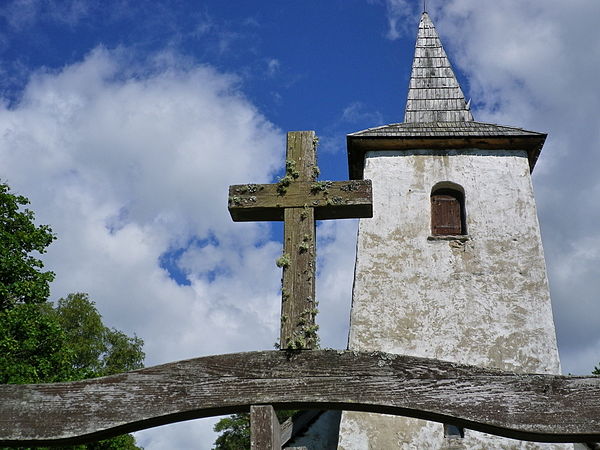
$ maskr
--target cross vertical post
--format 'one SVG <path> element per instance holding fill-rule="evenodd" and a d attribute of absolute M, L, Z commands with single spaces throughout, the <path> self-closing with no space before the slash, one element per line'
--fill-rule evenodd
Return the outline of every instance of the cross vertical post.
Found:
<path fill-rule="evenodd" d="M 251 450 L 281 450 L 282 445 L 281 440 L 281 428 L 277 417 L 275 411 L 271 405 L 252 405 L 250 409 L 251 446 Z"/>
<path fill-rule="evenodd" d="M 284 213 L 284 244 L 283 257 L 288 260 L 283 266 L 282 289 L 282 299 L 280 344 L 282 348 L 314 348 L 317 342 L 315 319 L 316 312 L 315 289 L 315 258 L 316 250 L 314 209 L 307 206 L 306 208 L 285 208 Z M 314 181 L 316 177 L 316 141 L 314 131 L 288 132 L 286 158 L 286 176 L 290 176 L 300 182 Z"/>

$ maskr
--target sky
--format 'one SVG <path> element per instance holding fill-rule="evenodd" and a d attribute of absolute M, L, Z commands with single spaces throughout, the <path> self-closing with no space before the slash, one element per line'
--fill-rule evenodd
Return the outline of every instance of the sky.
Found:
<path fill-rule="evenodd" d="M 212 354 L 271 349 L 278 336 L 281 272 L 274 264 L 281 251 L 281 224 L 232 222 L 227 211 L 227 187 L 231 184 L 274 182 L 283 173 L 286 131 L 315 130 L 320 138 L 319 161 L 322 179 L 347 179 L 345 134 L 402 120 L 422 2 L 405 0 L 280 0 L 246 1 L 4 0 L 0 3 L 0 176 L 15 192 L 29 197 L 38 222 L 51 225 L 58 238 L 43 257 L 47 268 L 56 272 L 51 298 L 55 300 L 73 292 L 88 292 L 108 325 L 145 340 L 146 366 Z M 477 120 L 549 133 L 533 175 L 563 372 L 587 375 L 600 361 L 600 202 L 600 98 L 596 74 L 600 71 L 600 1 L 586 0 L 524 2 L 520 0 L 428 0 L 428 8 Z M 319 222 L 317 298 L 320 302 L 319 322 L 322 347 L 346 348 L 356 241 L 357 220 Z M 138 443 L 150 450 L 169 448 L 211 448 L 213 419 L 204 419 L 137 432 Z"/>

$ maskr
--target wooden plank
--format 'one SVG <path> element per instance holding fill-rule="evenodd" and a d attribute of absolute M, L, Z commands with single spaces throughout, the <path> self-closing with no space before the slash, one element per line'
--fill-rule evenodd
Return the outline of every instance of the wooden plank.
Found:
<path fill-rule="evenodd" d="M 276 415 L 275 411 L 271 405 L 252 405 L 250 409 L 251 437 L 251 450 L 281 450 L 282 446 L 280 432 L 280 425 Z"/>
<path fill-rule="evenodd" d="M 372 188 L 370 180 L 353 180 L 351 181 L 296 181 L 287 186 L 285 194 L 280 193 L 278 184 L 258 184 L 234 185 L 229 188 L 228 208 L 233 221 L 283 221 L 283 208 L 314 208 L 316 220 L 372 217 Z"/>
<path fill-rule="evenodd" d="M 281 324 L 280 345 L 281 349 L 311 349 L 317 346 L 318 341 L 315 322 L 316 311 L 315 288 L 315 255 L 316 249 L 314 209 L 286 208 L 285 213 L 284 240 L 284 252 L 282 258 L 286 258 L 286 263 L 283 267 Z"/>
<path fill-rule="evenodd" d="M 284 208 L 284 243 L 283 258 L 287 258 L 287 264 L 283 266 L 281 327 L 280 344 L 281 349 L 311 349 L 316 347 L 318 343 L 315 321 L 316 311 L 315 288 L 315 217 L 313 208 Z M 292 163 L 294 175 L 299 182 L 311 181 L 315 178 L 316 154 L 316 144 L 314 131 L 288 132 L 286 168 Z"/>
<path fill-rule="evenodd" d="M 253 404 L 271 404 L 277 409 L 339 409 L 401 415 L 431 420 L 513 438 L 544 442 L 600 442 L 600 377 L 582 377 L 547 375 L 525 375 L 467 366 L 434 360 L 375 352 L 314 350 L 298 352 L 271 351 L 212 356 L 163 365 L 107 377 L 70 383 L 31 385 L 0 385 L 0 445 L 27 446 L 83 442 L 184 420 L 248 411 Z"/>
<path fill-rule="evenodd" d="M 317 167 L 316 154 L 316 144 L 317 146 L 316 136 L 314 131 L 297 131 L 293 132 L 288 132 L 287 137 L 286 164 L 286 171 L 291 161 L 294 166 L 294 170 L 297 171 L 297 176 L 294 177 L 296 181 L 312 181 L 316 179 L 317 173 L 314 169 Z"/>

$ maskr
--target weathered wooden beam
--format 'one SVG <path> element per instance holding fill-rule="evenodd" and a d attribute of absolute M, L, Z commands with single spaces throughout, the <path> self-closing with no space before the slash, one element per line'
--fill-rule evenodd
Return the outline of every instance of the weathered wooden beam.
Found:
<path fill-rule="evenodd" d="M 428 359 L 388 354 L 327 350 L 295 352 L 270 351 L 211 356 L 173 363 L 107 377 L 70 383 L 0 386 L 0 446 L 17 446 L 59 444 L 82 442 L 189 419 L 248 411 L 251 405 L 270 404 L 279 409 L 338 409 L 402 415 L 441 422 L 512 438 L 544 442 L 600 442 L 600 377 L 583 377 L 517 374 Z"/>
<path fill-rule="evenodd" d="M 283 257 L 286 261 L 283 266 L 282 287 L 282 299 L 280 341 L 280 348 L 309 349 L 315 348 L 318 341 L 317 330 L 315 322 L 316 312 L 315 286 L 316 282 L 315 271 L 315 254 L 316 248 L 314 210 L 310 209 L 289 208 L 285 210 L 285 224 L 291 223 L 296 225 L 284 227 L 284 244 Z"/>
<path fill-rule="evenodd" d="M 370 180 L 352 180 L 350 181 L 295 181 L 287 187 L 284 195 L 278 192 L 278 184 L 258 184 L 234 185 L 229 187 L 228 208 L 233 221 L 280 221 L 284 219 L 283 208 L 314 208 L 316 220 L 372 217 L 372 189 Z"/>
<path fill-rule="evenodd" d="M 275 411 L 271 405 L 252 405 L 250 410 L 251 436 L 251 450 L 281 450 L 282 445 L 281 438 L 281 428 L 277 417 Z"/>
<path fill-rule="evenodd" d="M 283 258 L 287 259 L 283 266 L 282 285 L 282 301 L 280 339 L 280 349 L 294 348 L 311 349 L 317 345 L 317 337 L 315 323 L 315 245 L 316 247 L 314 209 L 308 208 L 284 208 L 284 241 Z M 286 156 L 286 174 L 296 180 L 290 183 L 289 187 L 294 186 L 296 182 L 310 182 L 316 178 L 316 137 L 314 131 L 288 132 Z"/>

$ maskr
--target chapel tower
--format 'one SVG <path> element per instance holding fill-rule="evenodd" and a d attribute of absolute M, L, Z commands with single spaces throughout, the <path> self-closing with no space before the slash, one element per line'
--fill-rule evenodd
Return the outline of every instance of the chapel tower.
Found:
<path fill-rule="evenodd" d="M 364 351 L 379 350 L 392 353 L 433 358 L 518 372 L 559 373 L 560 368 L 542 245 L 530 175 L 547 135 L 518 128 L 475 122 L 430 17 L 424 12 L 419 27 L 404 122 L 355 132 L 347 137 L 351 179 L 372 179 L 374 217 L 360 221 L 349 342 L 349 349 Z M 569 448 L 573 446 L 521 442 L 419 420 L 364 413 L 343 412 L 338 448 L 348 450 L 377 449 L 506 448 Z"/>

